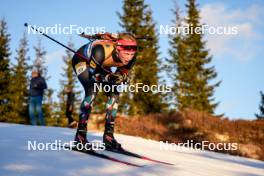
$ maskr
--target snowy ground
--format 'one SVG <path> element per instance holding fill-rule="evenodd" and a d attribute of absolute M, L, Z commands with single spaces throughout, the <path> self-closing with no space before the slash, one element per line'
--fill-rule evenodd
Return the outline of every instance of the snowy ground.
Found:
<path fill-rule="evenodd" d="M 139 168 L 116 163 L 84 154 L 71 151 L 32 151 L 27 150 L 28 140 L 40 142 L 53 142 L 60 139 L 63 142 L 67 142 L 73 139 L 75 130 L 63 128 L 31 126 L 0 123 L 0 175 L 3 176 L 62 176 L 107 175 L 123 175 L 127 176 L 148 175 L 177 176 L 237 176 L 264 176 L 264 162 L 245 158 L 205 151 L 189 151 L 185 150 L 169 151 L 160 150 L 160 146 L 159 142 L 144 139 L 130 136 L 120 135 L 115 136 L 123 145 L 123 146 L 131 151 L 151 157 L 151 158 L 169 162 L 174 164 L 174 166 L 163 165 L 126 156 L 105 152 L 107 154 L 123 160 L 146 166 Z M 101 133 L 93 133 L 88 136 L 89 140 L 101 140 Z"/>

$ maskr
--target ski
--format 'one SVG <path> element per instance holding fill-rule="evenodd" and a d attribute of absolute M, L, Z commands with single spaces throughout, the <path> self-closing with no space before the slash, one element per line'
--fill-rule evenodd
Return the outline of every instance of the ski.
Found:
<path fill-rule="evenodd" d="M 119 163 L 131 166 L 138 167 L 143 167 L 143 165 L 139 165 L 132 163 L 121 160 L 118 159 L 104 154 L 96 152 L 97 151 L 91 150 L 78 150 L 76 147 L 64 146 L 63 147 L 68 149 L 71 150 L 82 153 L 88 154 L 93 156 L 96 157 L 104 159 L 118 163 Z M 60 147 L 62 147 L 61 145 Z"/>
<path fill-rule="evenodd" d="M 174 164 L 166 162 L 153 159 L 152 159 L 148 157 L 137 154 L 126 150 L 122 148 L 120 150 L 116 150 L 106 149 L 106 151 L 108 151 L 116 153 L 125 155 L 141 159 L 151 161 L 157 163 L 159 163 L 169 165 L 174 165 Z"/>

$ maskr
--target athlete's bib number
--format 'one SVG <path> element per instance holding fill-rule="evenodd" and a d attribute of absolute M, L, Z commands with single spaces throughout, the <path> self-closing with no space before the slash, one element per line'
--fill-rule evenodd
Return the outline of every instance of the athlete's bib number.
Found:
<path fill-rule="evenodd" d="M 76 64 L 75 68 L 77 75 L 79 75 L 85 71 L 86 69 L 86 62 L 81 62 L 77 64 Z"/>

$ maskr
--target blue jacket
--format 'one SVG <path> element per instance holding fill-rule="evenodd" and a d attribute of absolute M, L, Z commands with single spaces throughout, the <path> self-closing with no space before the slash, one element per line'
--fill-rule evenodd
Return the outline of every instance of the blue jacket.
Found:
<path fill-rule="evenodd" d="M 48 88 L 47 87 L 47 85 L 45 79 L 43 77 L 39 76 L 39 77 L 32 78 L 30 82 L 30 96 L 43 96 L 44 89 Z"/>

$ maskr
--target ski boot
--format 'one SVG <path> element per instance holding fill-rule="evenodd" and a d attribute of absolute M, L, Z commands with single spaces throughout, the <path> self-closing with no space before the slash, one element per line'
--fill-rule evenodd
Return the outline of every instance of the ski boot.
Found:
<path fill-rule="evenodd" d="M 114 138 L 113 134 L 110 134 L 104 133 L 103 137 L 103 141 L 105 145 L 106 150 L 114 151 L 118 151 L 123 149 L 122 148 L 121 144 L 117 142 L 118 141 Z"/>
<path fill-rule="evenodd" d="M 111 111 L 112 112 L 107 112 L 106 114 L 105 129 L 103 137 L 103 141 L 105 145 L 106 150 L 114 151 L 118 151 L 122 150 L 121 144 L 117 142 L 117 141 L 114 137 L 113 132 L 114 134 L 114 127 L 115 123 L 113 115 L 112 117 L 113 112 Z"/>
<path fill-rule="evenodd" d="M 84 150 L 92 150 L 92 144 L 88 142 L 86 132 L 87 134 L 87 124 L 85 123 L 79 123 L 78 126 L 77 132 L 75 136 L 75 144 L 76 148 L 78 144 L 79 145 L 78 147 L 83 149 Z"/>

